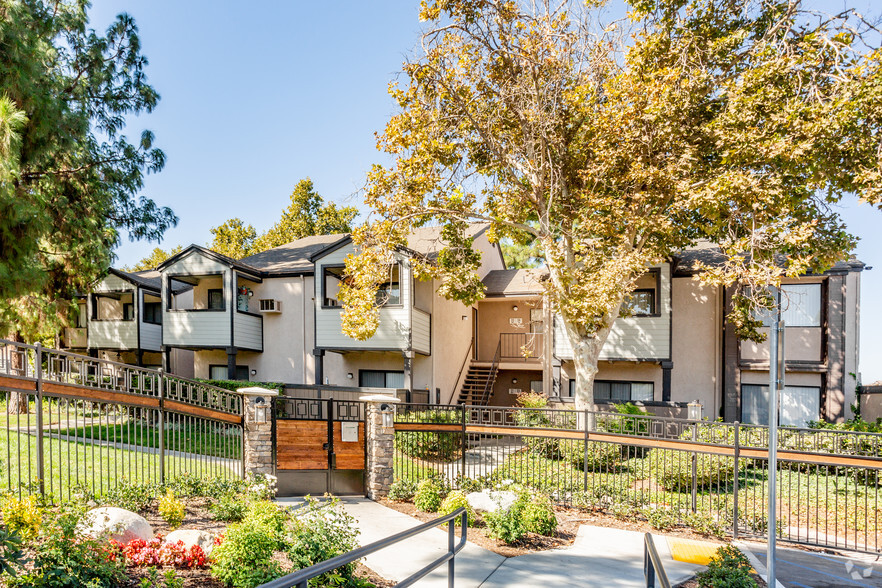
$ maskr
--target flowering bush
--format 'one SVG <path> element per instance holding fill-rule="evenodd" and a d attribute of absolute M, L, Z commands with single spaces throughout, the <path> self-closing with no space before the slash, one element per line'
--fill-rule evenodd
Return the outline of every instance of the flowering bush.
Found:
<path fill-rule="evenodd" d="M 172 566 L 180 568 L 197 568 L 206 567 L 208 560 L 202 548 L 197 544 L 187 549 L 181 540 L 174 543 L 164 543 L 160 535 L 148 542 L 141 539 L 135 539 L 124 545 L 116 543 L 119 549 L 126 559 L 127 564 L 140 567 L 157 566 Z"/>
<path fill-rule="evenodd" d="M 159 498 L 158 512 L 167 523 L 173 528 L 177 528 L 181 524 L 185 517 L 186 513 L 185 506 L 183 502 L 175 498 L 174 493 L 170 487 L 163 496 Z"/>

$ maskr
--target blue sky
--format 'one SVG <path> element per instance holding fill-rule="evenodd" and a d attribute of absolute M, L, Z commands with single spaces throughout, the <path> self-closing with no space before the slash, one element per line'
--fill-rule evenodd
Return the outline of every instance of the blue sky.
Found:
<path fill-rule="evenodd" d="M 95 0 L 92 9 L 92 26 L 102 32 L 117 13 L 125 11 L 134 17 L 140 29 L 143 52 L 149 58 L 148 78 L 163 97 L 154 113 L 130 121 L 129 136 L 136 137 L 145 126 L 156 133 L 156 143 L 167 153 L 167 164 L 162 173 L 148 177 L 144 193 L 158 203 L 172 207 L 180 218 L 179 226 L 167 233 L 161 247 L 210 241 L 209 229 L 236 215 L 262 232 L 277 219 L 297 181 L 309 175 L 324 198 L 364 209 L 359 193 L 371 164 L 386 160 L 376 149 L 375 132 L 381 131 L 395 107 L 386 90 L 406 56 L 419 40 L 418 0 L 383 0 L 379 2 L 239 2 L 195 0 Z M 882 379 L 882 307 L 871 304 L 882 292 L 882 212 L 850 202 L 841 210 L 850 230 L 862 239 L 856 253 L 865 263 L 879 268 L 862 274 L 861 367 L 864 383 Z M 124 241 L 117 251 L 117 265 L 131 264 L 150 253 L 155 243 Z M 873 0 L 818 0 L 812 4 L 832 12 L 850 5 L 870 15 Z"/>

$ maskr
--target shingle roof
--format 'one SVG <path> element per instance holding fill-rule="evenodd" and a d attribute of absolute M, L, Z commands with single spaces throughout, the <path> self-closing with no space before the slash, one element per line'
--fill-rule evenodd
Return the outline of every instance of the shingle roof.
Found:
<path fill-rule="evenodd" d="M 544 290 L 541 282 L 546 278 L 547 272 L 543 269 L 510 269 L 506 270 L 492 270 L 482 279 L 486 289 L 485 293 L 487 297 L 501 297 L 523 295 L 540 295 Z"/>
<path fill-rule="evenodd" d="M 700 263 L 711 267 L 720 266 L 726 261 L 726 257 L 718 245 L 707 241 L 701 240 L 694 246 L 681 251 L 673 256 L 674 262 L 674 276 L 690 276 L 697 273 Z M 863 269 L 866 265 L 854 257 L 846 261 L 837 262 L 830 270 L 836 271 L 850 271 Z M 780 263 L 783 268 L 786 257 L 781 256 Z"/>
<path fill-rule="evenodd" d="M 239 263 L 245 264 L 266 274 L 309 271 L 314 270 L 314 263 L 311 258 L 323 250 L 348 238 L 348 234 L 331 234 L 306 237 L 241 259 Z"/>

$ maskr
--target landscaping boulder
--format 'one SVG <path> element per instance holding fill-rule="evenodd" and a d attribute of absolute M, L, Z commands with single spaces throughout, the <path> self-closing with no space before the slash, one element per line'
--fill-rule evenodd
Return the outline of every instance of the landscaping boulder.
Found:
<path fill-rule="evenodd" d="M 142 539 L 147 542 L 155 536 L 152 528 L 145 518 L 131 511 L 115 507 L 99 507 L 88 512 L 78 527 L 78 532 L 82 535 L 86 535 L 96 538 L 106 537 L 123 543 L 127 543 L 135 539 Z"/>
<path fill-rule="evenodd" d="M 214 547 L 214 537 L 209 533 L 204 531 L 192 529 L 179 529 L 168 534 L 164 542 L 173 544 L 181 541 L 186 549 L 190 549 L 195 545 L 199 545 L 202 549 L 203 553 L 208 557 Z"/>
<path fill-rule="evenodd" d="M 466 498 L 471 508 L 477 512 L 495 512 L 498 510 L 507 511 L 514 504 L 517 499 L 516 493 L 511 491 L 493 491 L 486 489 L 481 492 L 473 492 L 468 494 Z"/>

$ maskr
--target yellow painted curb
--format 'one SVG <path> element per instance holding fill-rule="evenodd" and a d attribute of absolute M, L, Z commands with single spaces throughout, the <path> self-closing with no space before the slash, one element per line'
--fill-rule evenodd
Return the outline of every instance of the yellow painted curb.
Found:
<path fill-rule="evenodd" d="M 700 565 L 707 565 L 720 546 L 720 544 L 711 543 L 672 537 L 666 537 L 667 541 L 673 560 Z"/>

